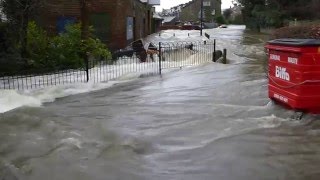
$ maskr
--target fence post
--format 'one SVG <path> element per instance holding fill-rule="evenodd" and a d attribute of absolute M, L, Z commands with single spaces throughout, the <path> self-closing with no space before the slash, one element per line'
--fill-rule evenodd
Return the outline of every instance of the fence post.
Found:
<path fill-rule="evenodd" d="M 223 49 L 223 64 L 227 64 L 227 50 L 225 49 Z"/>
<path fill-rule="evenodd" d="M 159 75 L 163 74 L 162 73 L 161 60 L 162 62 L 162 48 L 161 50 L 162 46 L 161 48 L 161 42 L 159 42 Z"/>
<path fill-rule="evenodd" d="M 213 59 L 214 63 L 216 60 L 216 39 L 214 39 L 213 42 L 213 57 L 214 61 Z"/>
<path fill-rule="evenodd" d="M 89 62 L 88 55 L 86 52 L 84 56 L 85 56 L 85 64 L 86 68 L 85 66 L 86 70 L 86 78 L 88 83 L 89 81 Z"/>
<path fill-rule="evenodd" d="M 213 60 L 211 61 L 215 62 L 216 60 L 216 39 L 214 39 L 214 45 L 213 49 L 214 47 L 213 52 Z"/>

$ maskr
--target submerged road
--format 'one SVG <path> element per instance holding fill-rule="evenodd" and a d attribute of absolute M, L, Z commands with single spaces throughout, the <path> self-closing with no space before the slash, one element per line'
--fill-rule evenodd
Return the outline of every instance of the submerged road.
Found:
<path fill-rule="evenodd" d="M 110 88 L 88 93 L 80 94 L 58 99 L 54 102 L 45 104 L 39 108 L 24 107 L 0 114 L 0 180 L 7 180 L 107 180 L 161 180 L 165 179 L 176 180 L 247 180 L 320 179 L 320 123 L 317 116 L 307 115 L 300 121 L 292 120 L 294 113 L 271 103 L 267 96 L 266 60 L 264 51 L 265 35 L 246 32 L 243 28 L 233 27 L 226 29 L 208 30 L 220 42 L 219 48 L 228 47 L 230 64 L 226 65 L 211 63 L 196 67 L 191 67 L 165 74 L 161 77 L 140 78 L 130 82 L 115 85 Z"/>

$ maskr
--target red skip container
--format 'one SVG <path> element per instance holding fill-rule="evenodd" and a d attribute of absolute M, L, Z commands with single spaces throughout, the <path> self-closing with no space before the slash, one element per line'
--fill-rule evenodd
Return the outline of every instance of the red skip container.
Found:
<path fill-rule="evenodd" d="M 276 39 L 278 40 L 269 41 L 266 47 L 268 49 L 269 61 L 269 98 L 292 109 L 305 112 L 316 113 L 320 113 L 320 40 L 312 39 Z"/>

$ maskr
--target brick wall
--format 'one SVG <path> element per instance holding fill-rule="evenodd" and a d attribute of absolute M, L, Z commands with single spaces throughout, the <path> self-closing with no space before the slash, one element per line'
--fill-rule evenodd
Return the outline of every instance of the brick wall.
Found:
<path fill-rule="evenodd" d="M 127 23 L 127 17 L 134 17 L 135 20 L 134 37 L 136 39 L 142 38 L 151 33 L 151 19 L 152 15 L 151 10 L 151 6 L 149 6 L 144 3 L 142 3 L 138 0 L 93 0 L 89 7 L 91 14 L 97 14 L 101 13 L 108 14 L 110 18 L 110 22 L 105 26 L 110 26 L 109 39 L 101 41 L 107 42 L 109 48 L 113 50 L 126 47 L 130 42 L 127 41 L 126 31 Z M 57 32 L 56 23 L 57 25 L 57 19 L 62 16 L 69 17 L 74 17 L 80 22 L 80 6 L 79 1 L 69 0 L 51 0 L 47 7 L 43 9 L 42 16 L 38 18 L 38 22 L 46 28 L 48 32 L 52 34 Z"/>

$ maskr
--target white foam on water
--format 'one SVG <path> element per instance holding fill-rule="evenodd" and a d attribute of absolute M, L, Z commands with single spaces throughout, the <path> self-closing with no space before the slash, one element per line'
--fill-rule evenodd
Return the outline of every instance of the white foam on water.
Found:
<path fill-rule="evenodd" d="M 135 59 L 130 59 L 122 58 L 117 61 L 116 65 L 104 65 L 90 69 L 89 72 L 91 78 L 89 82 L 86 83 L 85 72 L 77 72 L 63 73 L 52 75 L 36 76 L 32 79 L 27 77 L 16 79 L 10 79 L 11 86 L 19 84 L 21 89 L 24 84 L 24 90 L 0 90 L 0 114 L 23 106 L 32 107 L 41 107 L 42 103 L 53 102 L 58 98 L 60 98 L 77 94 L 90 92 L 108 88 L 118 83 L 123 83 L 138 78 L 142 75 L 154 73 L 158 70 L 157 62 L 140 63 Z M 45 87 L 47 82 L 58 82 L 56 86 Z M 37 83 L 39 87 L 35 87 L 34 83 Z M 71 82 L 75 81 L 79 83 Z"/>
<path fill-rule="evenodd" d="M 163 145 L 156 147 L 162 151 L 174 152 L 179 151 L 191 150 L 205 147 L 220 139 L 226 138 L 242 134 L 245 134 L 253 130 L 259 129 L 274 128 L 281 126 L 281 122 L 287 121 L 287 119 L 280 118 L 274 115 L 266 116 L 256 118 L 240 119 L 234 119 L 235 124 L 231 124 L 230 126 L 225 127 L 220 130 L 216 129 L 210 132 L 205 132 L 202 137 L 200 142 L 198 137 L 201 133 L 194 135 L 186 137 L 178 138 L 173 138 L 175 143 Z M 185 143 L 182 145 L 179 143 L 181 142 Z"/>
<path fill-rule="evenodd" d="M 55 99 L 64 97 L 77 94 L 83 93 L 100 90 L 103 89 L 110 87 L 117 83 L 120 83 L 117 81 L 110 81 L 107 83 L 95 83 L 91 82 L 87 83 L 80 83 L 64 85 L 55 86 L 36 90 L 28 91 L 23 91 L 22 93 L 26 95 L 34 97 L 41 100 L 42 103 L 51 102 L 55 101 Z"/>
<path fill-rule="evenodd" d="M 39 107 L 42 105 L 41 100 L 31 96 L 25 95 L 22 94 L 17 91 L 13 90 L 0 90 L 0 113 L 1 113 L 17 108 L 22 106 Z"/>
<path fill-rule="evenodd" d="M 79 139 L 71 137 L 70 138 L 62 139 L 59 143 L 59 145 L 73 146 L 79 148 L 77 149 L 81 149 L 82 145 L 82 143 Z"/>
<path fill-rule="evenodd" d="M 37 89 L 33 89 L 23 90 L 0 90 L 0 114 L 23 106 L 32 107 L 40 107 L 44 103 L 50 102 L 54 102 L 58 98 L 60 98 L 72 95 L 94 91 L 111 87 L 112 86 L 117 83 L 122 83 L 139 78 L 141 75 L 150 74 L 155 74 L 158 69 L 158 62 L 157 58 L 155 62 L 140 63 L 123 60 L 118 61 L 116 66 L 112 65 L 92 68 L 89 73 L 90 73 L 92 77 L 99 75 L 100 80 L 107 80 L 107 82 L 95 82 L 99 81 L 93 78 L 87 83 L 77 83 L 67 84 L 70 79 L 76 79 L 81 78 L 80 72 L 76 73 L 70 74 L 65 78 L 63 74 L 54 75 L 56 77 L 60 76 L 62 77 L 59 81 L 67 83 L 63 85 L 59 85 L 48 87 L 41 87 Z M 178 62 L 184 66 L 193 66 L 202 63 L 194 60 L 194 56 L 189 57 L 181 55 L 183 60 Z M 163 62 L 163 68 L 170 68 L 177 67 L 177 62 Z M 52 76 L 44 77 L 38 76 L 40 77 L 34 77 L 37 79 L 35 81 L 46 79 L 54 78 Z M 26 79 L 19 79 L 24 82 L 29 81 Z M 184 55 L 184 52 L 179 53 Z M 27 83 L 32 85 L 32 82 Z M 116 79 L 117 81 L 111 80 Z M 17 84 L 17 79 L 15 84 Z"/>
<path fill-rule="evenodd" d="M 32 107 L 41 107 L 42 103 L 52 102 L 59 98 L 60 98 L 76 94 L 89 92 L 107 88 L 119 82 L 115 81 L 111 81 L 107 83 L 92 83 L 92 82 L 80 84 L 81 83 L 74 84 L 54 86 L 40 89 L 30 90 L 19 91 L 15 90 L 0 90 L 0 114 L 23 106 Z"/>
<path fill-rule="evenodd" d="M 259 122 L 258 125 L 259 128 L 275 128 L 280 126 L 282 122 L 287 121 L 288 121 L 288 119 L 284 119 L 276 116 L 272 114 L 273 115 L 262 117 L 257 118 L 255 119 Z"/>

